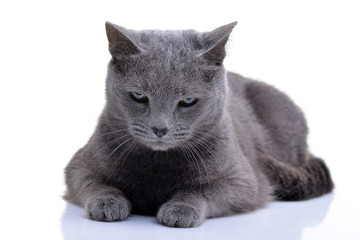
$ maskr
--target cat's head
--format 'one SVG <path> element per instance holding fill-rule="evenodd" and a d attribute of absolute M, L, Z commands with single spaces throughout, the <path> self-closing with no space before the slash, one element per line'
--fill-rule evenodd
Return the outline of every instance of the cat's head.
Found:
<path fill-rule="evenodd" d="M 225 57 L 225 45 L 236 22 L 218 28 L 210 32 L 201 33 L 192 30 L 176 31 L 160 31 L 156 30 L 136 31 L 130 30 L 107 22 L 106 27 L 107 36 L 109 41 L 109 48 L 112 58 L 108 66 L 107 84 L 106 88 L 107 106 L 106 110 L 119 122 L 118 127 L 124 129 L 133 138 L 140 143 L 154 150 L 165 150 L 182 145 L 188 140 L 201 133 L 205 133 L 210 128 L 221 118 L 225 102 L 226 92 L 226 74 L 222 63 Z"/>

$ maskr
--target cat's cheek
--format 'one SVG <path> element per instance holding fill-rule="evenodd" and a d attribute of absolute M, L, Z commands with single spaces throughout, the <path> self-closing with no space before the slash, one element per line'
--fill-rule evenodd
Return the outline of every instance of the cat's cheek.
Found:
<path fill-rule="evenodd" d="M 199 116 L 203 110 L 203 105 L 198 103 L 197 103 L 193 106 L 187 107 L 183 107 L 179 106 L 176 111 L 176 112 L 177 117 L 184 118 L 189 118 L 190 115 L 193 118 L 195 118 Z"/>
<path fill-rule="evenodd" d="M 140 103 L 136 102 L 132 99 L 131 98 L 129 99 L 124 99 L 122 103 L 121 103 L 128 113 L 129 113 L 134 117 L 140 116 L 146 113 L 148 113 L 147 112 L 149 108 L 149 104 L 147 103 Z"/>

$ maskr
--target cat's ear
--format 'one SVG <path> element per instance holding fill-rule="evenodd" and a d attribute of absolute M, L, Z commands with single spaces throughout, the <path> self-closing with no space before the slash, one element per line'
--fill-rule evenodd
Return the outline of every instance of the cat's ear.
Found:
<path fill-rule="evenodd" d="M 133 32 L 130 31 L 124 28 L 106 21 L 105 25 L 107 37 L 109 42 L 109 50 L 112 56 L 116 57 L 127 56 L 137 54 L 141 52 L 141 49 L 135 44 L 134 40 L 136 37 Z"/>
<path fill-rule="evenodd" d="M 206 47 L 206 49 L 201 55 L 203 58 L 207 60 L 212 64 L 220 66 L 222 63 L 224 59 L 226 54 L 225 50 L 225 46 L 228 40 L 233 28 L 237 25 L 237 22 L 232 22 L 232 23 L 222 26 L 210 32 L 208 32 L 204 33 L 203 40 Z"/>

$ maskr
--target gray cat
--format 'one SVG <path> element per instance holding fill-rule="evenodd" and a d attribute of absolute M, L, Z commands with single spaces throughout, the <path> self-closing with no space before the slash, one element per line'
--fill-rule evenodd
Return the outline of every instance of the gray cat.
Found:
<path fill-rule="evenodd" d="M 261 207 L 271 200 L 303 200 L 319 196 L 329 192 L 333 189 L 333 183 L 325 163 L 308 152 L 306 140 L 308 131 L 303 113 L 285 94 L 264 83 L 246 78 L 234 73 L 226 72 L 222 63 L 225 56 L 225 45 L 236 22 L 226 25 L 209 32 L 200 33 L 192 30 L 178 31 L 134 31 L 106 22 L 106 30 L 111 55 L 106 82 L 106 104 L 94 133 L 87 144 L 75 154 L 65 171 L 67 188 L 66 199 L 84 208 L 87 218 L 102 221 L 117 221 L 126 219 L 130 214 L 156 215 L 160 223 L 173 227 L 192 227 L 200 225 L 205 219 L 252 211 Z"/>

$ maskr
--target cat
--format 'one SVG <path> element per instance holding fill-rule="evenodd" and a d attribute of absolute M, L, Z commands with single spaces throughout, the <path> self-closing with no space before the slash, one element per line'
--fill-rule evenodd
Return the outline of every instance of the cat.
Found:
<path fill-rule="evenodd" d="M 208 32 L 198 32 L 194 30 L 163 31 L 157 30 L 133 31 L 106 21 L 106 31 L 111 55 L 106 80 L 106 103 L 94 132 L 87 144 L 75 154 L 65 169 L 67 191 L 64 198 L 84 208 L 87 218 L 100 221 L 120 221 L 126 219 L 131 213 L 155 216 L 161 224 L 172 227 L 198 227 L 205 219 L 252 211 L 265 206 L 269 201 L 277 200 L 295 201 L 309 199 L 331 192 L 334 185 L 325 162 L 309 153 L 306 141 L 308 131 L 303 112 L 284 93 L 262 82 L 249 79 L 237 74 L 225 71 L 223 63 L 226 54 L 225 46 L 236 22 L 225 25 Z"/>

